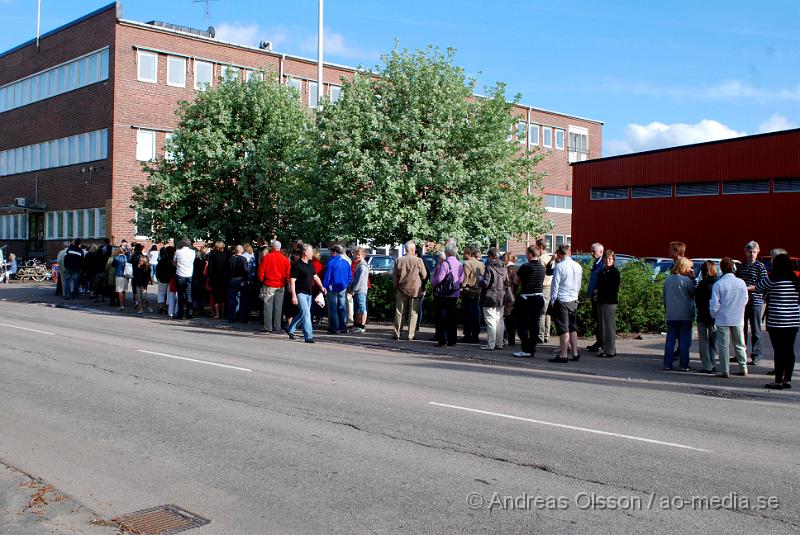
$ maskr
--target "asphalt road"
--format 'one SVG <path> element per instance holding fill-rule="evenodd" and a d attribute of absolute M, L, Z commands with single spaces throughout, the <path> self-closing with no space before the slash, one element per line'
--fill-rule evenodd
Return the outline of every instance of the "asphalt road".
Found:
<path fill-rule="evenodd" d="M 793 402 L 728 399 L 534 370 L 440 359 L 339 344 L 290 342 L 287 338 L 196 328 L 183 323 L 4 302 L 0 308 L 0 460 L 45 479 L 105 518 L 163 504 L 177 504 L 212 521 L 188 534 L 335 533 L 797 533 L 800 529 L 799 405 Z"/>

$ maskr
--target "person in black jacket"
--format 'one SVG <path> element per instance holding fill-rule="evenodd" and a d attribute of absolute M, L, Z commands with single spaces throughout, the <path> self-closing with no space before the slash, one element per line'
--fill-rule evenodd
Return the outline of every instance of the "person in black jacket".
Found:
<path fill-rule="evenodd" d="M 697 286 L 695 297 L 699 352 L 702 365 L 701 373 L 711 374 L 716 372 L 716 330 L 715 321 L 710 314 L 710 302 L 712 287 L 718 280 L 716 265 L 711 261 L 705 261 L 701 267 L 701 273 L 702 279 Z"/>
<path fill-rule="evenodd" d="M 215 241 L 213 250 L 207 255 L 208 271 L 208 280 L 211 287 L 213 300 L 212 319 L 221 319 L 225 317 L 225 309 L 227 300 L 229 281 L 230 277 L 228 263 L 229 256 L 225 248 L 225 243 L 221 241 Z"/>
<path fill-rule="evenodd" d="M 64 257 L 64 264 L 62 272 L 64 276 L 64 293 L 65 299 L 78 299 L 79 295 L 79 282 L 81 273 L 84 265 L 85 253 L 81 246 L 81 239 L 75 239 L 72 245 L 69 246 Z"/>
<path fill-rule="evenodd" d="M 611 250 L 606 250 L 603 257 L 603 268 L 599 275 L 593 298 L 597 304 L 598 310 L 598 328 L 601 332 L 600 337 L 603 346 L 597 356 L 608 358 L 616 356 L 616 310 L 618 302 L 618 296 L 621 280 L 619 271 L 615 265 L 615 253 Z"/>
<path fill-rule="evenodd" d="M 244 250 L 243 246 L 237 245 L 234 250 L 234 254 L 228 260 L 229 283 L 227 313 L 227 318 L 229 322 L 240 321 L 246 323 L 248 319 L 249 311 L 248 294 L 249 296 L 249 284 L 248 279 L 249 273 L 248 262 L 247 258 L 243 256 Z"/>
<path fill-rule="evenodd" d="M 545 268 L 539 260 L 540 250 L 536 245 L 532 245 L 527 248 L 527 263 L 520 267 L 517 273 L 517 281 L 518 291 L 514 307 L 514 312 L 516 316 L 516 322 L 521 343 L 521 350 L 512 354 L 516 357 L 533 358 L 535 354 L 539 339 L 539 320 L 545 305 L 543 290 L 545 275 Z"/>

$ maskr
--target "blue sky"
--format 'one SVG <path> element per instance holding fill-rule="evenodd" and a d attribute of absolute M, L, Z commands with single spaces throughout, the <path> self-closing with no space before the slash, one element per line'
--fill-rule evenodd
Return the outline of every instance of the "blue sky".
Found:
<path fill-rule="evenodd" d="M 529 1 L 426 0 L 381 1 L 326 0 L 326 60 L 349 65 L 374 65 L 397 38 L 402 47 L 419 48 L 429 44 L 457 48 L 457 62 L 484 85 L 505 81 L 510 94 L 522 93 L 522 103 L 604 121 L 604 155 L 609 155 L 800 126 L 800 0 L 668 0 L 613 0 Z M 272 40 L 276 51 L 316 57 L 316 0 L 211 0 L 210 21 L 222 39 L 254 44 L 263 39 Z M 123 2 L 124 18 L 142 21 L 157 19 L 200 28 L 205 28 L 204 4 L 185 0 L 131 0 Z M 0 0 L 0 50 L 5 50 L 36 36 L 36 0 Z M 108 3 L 102 0 L 42 0 L 42 32 L 49 30 Z"/>

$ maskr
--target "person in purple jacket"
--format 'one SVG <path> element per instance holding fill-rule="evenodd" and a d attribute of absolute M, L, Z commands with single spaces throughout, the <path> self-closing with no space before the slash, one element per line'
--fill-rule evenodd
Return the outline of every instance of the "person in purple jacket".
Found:
<path fill-rule="evenodd" d="M 457 341 L 456 306 L 464 276 L 464 269 L 457 257 L 457 246 L 452 242 L 448 242 L 445 248 L 445 260 L 439 263 L 434 271 L 431 280 L 434 290 L 436 309 L 436 339 L 438 346 L 455 346 Z"/>

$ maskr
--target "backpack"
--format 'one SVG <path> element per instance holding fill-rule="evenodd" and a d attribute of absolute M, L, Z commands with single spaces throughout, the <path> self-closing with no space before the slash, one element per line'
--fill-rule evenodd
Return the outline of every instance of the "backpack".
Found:
<path fill-rule="evenodd" d="M 440 283 L 435 289 L 435 295 L 442 297 L 449 297 L 459 289 L 455 286 L 452 270 L 448 264 L 448 273 Z"/>

